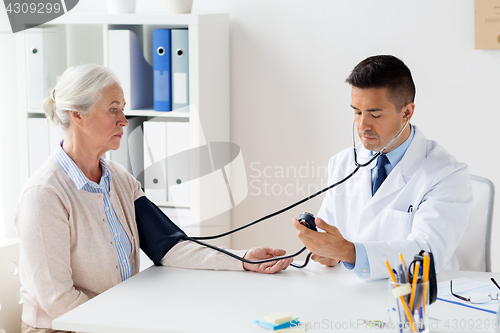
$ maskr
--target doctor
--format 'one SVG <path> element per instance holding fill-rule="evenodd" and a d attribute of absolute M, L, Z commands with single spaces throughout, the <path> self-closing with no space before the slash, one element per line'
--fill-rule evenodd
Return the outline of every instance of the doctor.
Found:
<path fill-rule="evenodd" d="M 407 265 L 420 250 L 432 251 L 437 272 L 443 269 L 459 269 L 454 253 L 466 227 L 472 195 L 469 172 L 466 164 L 460 163 L 435 141 L 427 140 L 424 135 L 416 126 L 409 124 L 415 109 L 414 99 L 415 89 L 410 70 L 403 62 L 394 56 L 381 55 L 367 58 L 356 66 L 346 81 L 352 86 L 351 97 L 351 107 L 354 113 L 355 127 L 362 144 L 358 149 L 358 162 L 363 163 L 397 137 L 395 141 L 375 160 L 368 166 L 360 169 L 353 177 L 341 185 L 327 192 L 315 222 L 318 228 L 325 232 L 316 232 L 305 227 L 293 219 L 299 238 L 313 254 L 312 259 L 331 267 L 340 262 L 364 280 L 389 277 L 383 258 L 385 255 L 391 264 L 398 262 L 398 254 L 402 253 Z M 341 180 L 355 168 L 353 149 L 350 147 L 333 156 L 328 163 L 329 184 Z"/>

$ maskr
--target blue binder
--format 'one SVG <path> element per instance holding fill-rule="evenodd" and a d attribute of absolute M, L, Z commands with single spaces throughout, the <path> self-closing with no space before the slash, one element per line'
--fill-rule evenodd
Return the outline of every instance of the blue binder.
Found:
<path fill-rule="evenodd" d="M 171 29 L 155 29 L 153 32 L 153 67 L 154 99 L 154 111 L 172 111 L 171 67 Z"/>
<path fill-rule="evenodd" d="M 173 104 L 172 109 L 178 111 L 188 111 L 188 108 L 184 108 L 189 105 L 189 59 L 188 36 L 188 29 L 171 29 L 171 52 L 172 74 L 172 98 Z"/>

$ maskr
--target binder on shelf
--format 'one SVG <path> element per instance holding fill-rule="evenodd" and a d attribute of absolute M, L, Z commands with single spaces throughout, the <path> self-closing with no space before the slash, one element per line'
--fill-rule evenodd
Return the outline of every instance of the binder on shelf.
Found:
<path fill-rule="evenodd" d="M 189 122 L 178 122 L 170 121 L 166 123 L 167 145 L 167 173 L 168 195 L 169 201 L 175 204 L 185 204 L 190 202 L 190 186 L 189 182 L 190 178 L 190 172 L 191 166 L 190 155 L 188 151 L 190 147 Z M 184 152 L 182 159 L 170 157 Z"/>
<path fill-rule="evenodd" d="M 153 74 L 154 96 L 154 111 L 172 111 L 172 105 L 171 72 L 171 29 L 153 29 Z"/>
<path fill-rule="evenodd" d="M 168 198 L 167 195 L 167 177 L 166 162 L 167 154 L 166 131 L 166 123 L 158 121 L 145 121 L 143 125 L 144 127 L 144 180 L 145 194 L 152 202 L 166 202 Z"/>
<path fill-rule="evenodd" d="M 127 140 L 128 136 L 128 126 L 123 128 L 123 134 L 122 138 L 120 142 L 120 147 L 116 150 L 111 150 L 110 153 L 110 160 L 114 161 L 120 164 L 126 168 L 128 172 L 132 174 L 132 171 L 130 157 L 128 151 L 128 144 Z"/>
<path fill-rule="evenodd" d="M 29 167 L 29 172 L 31 176 L 46 160 L 55 150 L 64 138 L 65 133 L 63 129 L 58 126 L 48 126 L 46 118 L 28 118 L 28 145 Z"/>
<path fill-rule="evenodd" d="M 181 111 L 188 111 L 189 99 L 189 59 L 188 36 L 188 29 L 171 29 L 171 53 L 172 75 L 172 110 Z"/>
<path fill-rule="evenodd" d="M 129 125 L 123 128 L 123 136 L 121 140 L 119 149 L 110 152 L 110 159 L 121 164 L 133 175 L 137 178 L 143 187 L 144 185 L 144 179 L 143 175 L 144 165 L 144 158 L 143 137 L 142 122 L 148 119 L 145 117 L 137 117 L 128 118 Z"/>
<path fill-rule="evenodd" d="M 66 57 L 66 52 L 62 52 L 63 37 L 56 27 L 50 28 L 31 28 L 25 32 L 26 54 L 26 59 L 27 103 L 28 109 L 41 109 L 45 98 L 49 96 L 50 91 L 56 84 L 56 79 L 65 71 Z"/>
<path fill-rule="evenodd" d="M 153 104 L 153 97 L 152 68 L 145 59 L 140 41 L 136 34 L 129 30 L 108 30 L 108 66 L 117 76 L 122 86 L 126 103 L 126 110 L 151 108 Z"/>
<path fill-rule="evenodd" d="M 145 184 L 144 177 L 144 145 L 143 147 L 144 137 L 143 133 L 144 131 L 143 123 L 147 118 L 145 117 L 136 117 L 129 120 L 128 133 L 127 142 L 130 159 L 130 165 L 134 176 L 141 184 L 143 189 Z"/>
<path fill-rule="evenodd" d="M 41 166 L 50 155 L 49 138 L 49 127 L 47 123 L 45 118 L 28 118 L 28 136 L 29 170 L 30 175 L 33 175 L 36 170 Z"/>

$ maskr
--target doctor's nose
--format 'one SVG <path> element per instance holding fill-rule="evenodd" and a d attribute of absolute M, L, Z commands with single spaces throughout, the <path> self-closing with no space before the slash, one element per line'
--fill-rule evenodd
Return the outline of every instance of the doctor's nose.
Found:
<path fill-rule="evenodd" d="M 358 131 L 364 132 L 364 131 L 373 129 L 370 121 L 368 117 L 364 115 L 361 115 L 356 118 L 357 127 Z"/>

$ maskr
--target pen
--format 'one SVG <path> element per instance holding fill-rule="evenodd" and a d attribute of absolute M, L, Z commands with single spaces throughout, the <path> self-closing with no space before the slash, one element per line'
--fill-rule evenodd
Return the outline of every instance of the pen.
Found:
<path fill-rule="evenodd" d="M 412 291 L 410 300 L 410 304 L 409 306 L 411 311 L 413 311 L 413 306 L 415 298 L 417 285 L 418 273 L 419 275 L 420 262 L 418 261 L 416 261 L 414 271 L 412 283 Z"/>
<path fill-rule="evenodd" d="M 416 312 L 415 316 L 419 317 L 419 322 L 422 322 L 423 314 L 423 304 L 426 300 L 423 295 L 423 287 L 422 283 L 423 267 L 421 266 L 419 270 L 415 300 L 414 309 L 415 313 Z M 420 330 L 421 326 L 419 326 Z"/>
<path fill-rule="evenodd" d="M 392 269 L 392 271 L 395 277 L 395 279 L 397 283 L 401 283 L 400 277 L 399 276 L 396 270 L 394 269 Z"/>
<path fill-rule="evenodd" d="M 400 270 L 400 274 L 403 276 L 402 281 L 404 283 L 408 283 L 412 282 L 410 280 L 408 269 L 405 262 L 402 254 L 400 253 L 399 252 L 399 256 L 401 263 Z M 410 294 L 409 294 L 405 296 L 405 301 L 408 303 L 410 300 Z M 411 307 L 410 310 L 411 312 Z"/>
<path fill-rule="evenodd" d="M 407 275 L 408 270 L 403 257 L 401 253 L 399 253 L 399 257 L 401 262 L 403 272 L 404 281 L 402 282 L 409 282 L 409 278 L 408 280 Z"/>
<path fill-rule="evenodd" d="M 404 296 L 399 296 L 400 300 L 402 304 L 406 315 L 414 332 L 417 332 L 412 316 L 408 308 L 408 306 L 403 297 Z M 387 268 L 389 272 L 391 279 L 396 289 L 398 286 L 397 282 L 392 270 L 386 257 L 384 255 L 384 260 Z"/>
<path fill-rule="evenodd" d="M 420 320 L 419 318 L 420 323 L 419 328 L 420 326 L 421 330 L 425 330 L 425 326 L 424 326 L 425 324 L 423 322 L 423 313 L 422 306 L 420 306 L 419 309 L 419 316 Z"/>
<path fill-rule="evenodd" d="M 395 302 L 397 303 L 398 315 L 400 324 L 401 323 L 405 323 L 405 316 L 402 310 L 401 311 L 401 306 L 399 302 Z M 398 274 L 395 269 L 392 269 L 394 275 L 398 283 L 403 283 L 402 279 L 402 275 Z M 401 326 L 400 328 L 400 332 L 404 331 L 403 330 Z"/>
<path fill-rule="evenodd" d="M 400 283 L 404 283 L 408 282 L 406 280 L 406 275 L 404 271 L 404 269 L 402 265 L 399 265 L 398 270 L 399 270 L 398 273 L 399 277 L 398 282 Z"/>

